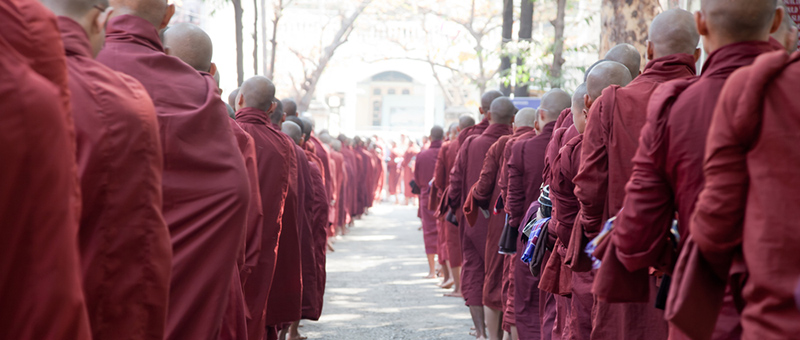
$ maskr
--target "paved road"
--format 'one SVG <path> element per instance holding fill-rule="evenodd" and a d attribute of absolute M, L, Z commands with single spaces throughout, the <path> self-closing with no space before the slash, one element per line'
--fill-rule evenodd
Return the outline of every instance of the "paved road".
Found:
<path fill-rule="evenodd" d="M 417 230 L 421 222 L 416 216 L 416 208 L 396 206 L 385 202 L 373 208 L 370 215 L 359 221 L 349 234 L 335 244 L 336 251 L 328 256 L 327 268 L 328 278 L 322 317 L 318 322 L 303 321 L 302 333 L 310 339 L 368 339 L 372 340 L 397 339 L 473 339 L 468 334 L 472 322 L 462 299 L 441 296 L 446 291 L 437 287 L 438 280 L 421 279 L 427 274 L 427 263 L 424 251 L 422 232 Z"/>

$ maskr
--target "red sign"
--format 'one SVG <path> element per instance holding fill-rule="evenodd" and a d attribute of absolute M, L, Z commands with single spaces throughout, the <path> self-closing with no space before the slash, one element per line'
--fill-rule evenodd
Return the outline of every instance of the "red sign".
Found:
<path fill-rule="evenodd" d="M 784 0 L 785 8 L 789 15 L 795 23 L 796 24 L 800 27 L 800 0 Z"/>

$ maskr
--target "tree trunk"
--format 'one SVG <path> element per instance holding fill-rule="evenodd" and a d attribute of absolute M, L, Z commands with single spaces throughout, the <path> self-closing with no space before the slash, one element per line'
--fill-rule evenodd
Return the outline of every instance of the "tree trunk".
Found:
<path fill-rule="evenodd" d="M 509 42 L 512 40 L 513 19 L 513 0 L 503 0 L 502 29 L 502 43 L 504 47 Z M 507 53 L 503 53 L 501 60 L 500 71 L 502 75 L 508 77 L 511 70 L 511 61 L 510 57 Z M 502 83 L 501 90 L 505 96 L 509 96 L 511 93 L 511 84 Z"/>
<path fill-rule="evenodd" d="M 551 88 L 561 88 L 564 82 L 562 76 L 562 67 L 565 61 L 563 58 L 563 52 L 564 48 L 563 44 L 564 40 L 565 16 L 566 6 L 566 0 L 557 0 L 557 18 L 551 23 L 554 27 L 555 31 L 553 50 L 553 62 L 551 66 Z"/>
<path fill-rule="evenodd" d="M 271 74 L 268 74 L 268 66 L 267 62 L 268 58 L 267 42 L 266 5 L 266 0 L 260 0 L 261 32 L 262 32 L 261 37 L 262 61 L 262 71 L 266 74 L 268 78 L 272 78 Z"/>
<path fill-rule="evenodd" d="M 237 76 L 238 86 L 241 86 L 244 81 L 243 49 L 243 24 L 242 19 L 243 11 L 242 7 L 241 0 L 232 0 L 234 8 L 235 20 L 235 36 L 236 42 L 237 64 Z"/>
<path fill-rule="evenodd" d="M 601 19 L 600 58 L 612 47 L 620 43 L 630 43 L 638 49 L 642 56 L 646 50 L 646 43 L 649 25 L 655 17 L 660 12 L 660 5 L 658 0 L 602 0 Z M 642 65 L 646 64 L 646 60 L 642 59 Z"/>
<path fill-rule="evenodd" d="M 258 33 L 258 0 L 253 0 L 254 9 L 253 7 L 254 14 L 253 31 L 253 40 L 254 44 L 253 49 L 253 65 L 254 75 L 259 75 L 258 68 L 258 48 L 259 44 Z"/>
<path fill-rule="evenodd" d="M 283 0 L 278 0 L 278 4 L 275 8 L 275 14 L 273 22 L 273 27 L 271 43 L 272 50 L 271 53 L 269 72 L 267 77 L 271 79 L 274 75 L 275 64 L 277 45 L 277 33 L 278 25 L 282 15 L 283 4 Z"/>
<path fill-rule="evenodd" d="M 520 10 L 520 30 L 518 36 L 520 42 L 524 41 L 531 42 L 532 30 L 534 7 L 534 0 L 521 0 Z M 518 79 L 514 91 L 515 97 L 525 97 L 529 96 L 528 89 L 528 85 L 529 79 Z M 517 67 L 524 69 L 528 72 L 525 59 L 523 55 L 517 56 Z"/>

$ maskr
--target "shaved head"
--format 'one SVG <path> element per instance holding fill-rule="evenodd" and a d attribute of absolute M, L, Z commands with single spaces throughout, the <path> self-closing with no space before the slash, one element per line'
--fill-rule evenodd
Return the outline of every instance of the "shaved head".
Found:
<path fill-rule="evenodd" d="M 514 122 L 517 127 L 534 127 L 536 122 L 537 118 L 536 110 L 532 108 L 523 108 L 516 114 Z"/>
<path fill-rule="evenodd" d="M 228 103 L 230 106 L 235 108 L 236 106 L 236 99 L 237 99 L 240 88 L 236 88 L 238 89 L 234 89 L 229 95 L 228 99 Z"/>
<path fill-rule="evenodd" d="M 174 12 L 174 5 L 168 5 L 167 0 L 109 0 L 109 4 L 115 8 L 114 16 L 118 16 L 128 14 L 137 16 L 151 23 L 155 28 L 160 30 L 166 26 Z"/>
<path fill-rule="evenodd" d="M 44 0 L 41 2 L 57 15 L 69 17 L 73 19 L 82 19 L 86 14 L 97 6 L 104 8 L 109 6 L 109 0 Z"/>
<path fill-rule="evenodd" d="M 612 85 L 626 86 L 632 79 L 628 69 L 623 64 L 613 61 L 607 61 L 597 65 L 589 75 L 586 83 L 587 87 L 587 93 L 592 101 L 596 100 L 602 93 L 604 89 Z"/>
<path fill-rule="evenodd" d="M 503 97 L 503 94 L 499 91 L 495 90 L 491 90 L 484 93 L 481 98 L 481 108 L 483 111 L 483 113 L 490 111 L 490 107 L 494 100 L 500 97 Z"/>
<path fill-rule="evenodd" d="M 459 119 L 458 125 L 461 130 L 463 130 L 470 127 L 475 125 L 476 124 L 475 120 L 472 116 L 466 115 L 462 115 Z"/>
<path fill-rule="evenodd" d="M 448 129 L 448 133 L 451 137 L 458 133 L 458 123 L 454 123 L 456 122 L 452 123 L 451 124 Z"/>
<path fill-rule="evenodd" d="M 302 131 L 300 126 L 295 123 L 291 121 L 287 121 L 282 124 L 281 131 L 287 135 L 298 145 L 300 145 L 302 141 Z"/>
<path fill-rule="evenodd" d="M 338 140 L 332 140 L 331 142 L 331 146 L 334 150 L 338 152 L 341 151 L 342 146 L 342 142 Z"/>
<path fill-rule="evenodd" d="M 179 58 L 197 71 L 206 72 L 210 71 L 213 52 L 213 47 L 212 42 L 208 34 L 199 27 L 195 25 L 187 23 L 182 23 L 168 27 L 164 32 L 164 42 L 165 48 L 168 54 Z"/>
<path fill-rule="evenodd" d="M 603 62 L 607 61 L 607 59 L 600 59 L 590 66 L 587 69 L 584 74 L 584 81 L 585 83 L 588 78 L 589 73 L 599 64 Z"/>
<path fill-rule="evenodd" d="M 296 124 L 301 130 L 301 135 L 303 131 L 306 130 L 305 125 L 304 127 L 305 124 L 299 117 L 295 116 L 287 116 L 286 118 L 286 122 L 292 122 Z"/>
<path fill-rule="evenodd" d="M 586 108 L 583 98 L 587 93 L 587 87 L 585 82 L 577 87 L 572 97 L 571 111 L 574 113 L 579 112 Z"/>
<path fill-rule="evenodd" d="M 431 129 L 430 134 L 430 139 L 433 141 L 440 141 L 444 139 L 444 131 L 442 127 L 437 125 Z"/>
<path fill-rule="evenodd" d="M 556 88 L 549 91 L 543 95 L 539 109 L 544 110 L 546 117 L 546 122 L 557 120 L 561 112 L 565 109 L 571 106 L 571 95 L 560 89 Z"/>
<path fill-rule="evenodd" d="M 508 97 L 502 97 L 502 96 L 495 99 L 491 104 L 489 111 L 491 113 L 491 117 L 490 122 L 493 124 L 510 124 L 513 120 L 514 116 L 517 111 L 517 109 Z"/>
<path fill-rule="evenodd" d="M 297 105 L 294 99 L 288 98 L 282 100 L 283 107 L 284 111 L 287 116 L 297 116 Z"/>
<path fill-rule="evenodd" d="M 721 38 L 735 42 L 755 40 L 766 40 L 773 22 L 777 5 L 776 0 L 702 0 L 700 10 L 705 18 L 709 34 L 717 34 Z"/>
<path fill-rule="evenodd" d="M 673 54 L 683 53 L 684 54 L 694 54 L 699 42 L 700 36 L 697 30 L 693 15 L 688 11 L 681 9 L 672 9 L 661 13 L 655 17 L 649 29 L 649 41 L 652 42 L 654 51 L 654 59 Z"/>
<path fill-rule="evenodd" d="M 628 69 L 632 79 L 638 77 L 640 70 L 641 56 L 638 50 L 632 44 L 623 43 L 615 46 L 606 53 L 604 59 L 617 62 L 623 65 Z"/>
<path fill-rule="evenodd" d="M 277 100 L 273 100 L 274 103 L 275 101 L 276 106 L 272 113 L 270 115 L 270 119 L 271 123 L 280 126 L 280 125 L 284 120 L 284 114 L 282 105 L 281 101 Z"/>
<path fill-rule="evenodd" d="M 251 107 L 265 112 L 269 111 L 272 105 L 275 93 L 275 86 L 269 79 L 263 76 L 255 76 L 243 82 L 240 92 L 241 95 L 244 99 L 244 103 L 243 107 Z"/>
<path fill-rule="evenodd" d="M 304 125 L 302 130 L 304 135 L 305 141 L 309 140 L 311 136 L 310 136 L 313 129 L 313 122 L 308 118 L 304 117 L 300 117 L 300 118 Z"/>

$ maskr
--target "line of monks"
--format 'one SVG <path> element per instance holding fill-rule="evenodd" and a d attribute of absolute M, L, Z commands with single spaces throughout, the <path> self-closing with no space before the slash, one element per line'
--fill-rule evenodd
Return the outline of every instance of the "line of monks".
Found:
<path fill-rule="evenodd" d="M 617 45 L 586 72 L 585 81 L 570 95 L 557 88 L 544 94 L 540 108 L 519 110 L 497 90 L 482 94 L 479 125 L 465 116 L 445 134 L 441 126 L 431 129 L 431 147 L 416 158 L 426 253 L 435 254 L 450 273 L 441 286 L 456 286 L 447 296 L 462 296 L 471 313 L 477 339 L 800 339 L 800 226 L 798 222 L 800 175 L 800 96 L 796 86 L 800 77 L 800 54 L 797 50 L 798 30 L 776 0 L 701 0 L 701 10 L 694 15 L 680 8 L 663 12 L 650 23 L 645 68 L 640 70 L 640 54 L 631 44 Z M 701 36 L 708 56 L 699 75 L 695 66 L 701 54 L 697 47 Z"/>
<path fill-rule="evenodd" d="M 297 117 L 295 102 L 275 100 L 275 87 L 268 78 L 257 76 L 246 81 L 227 104 L 221 99 L 210 37 L 198 27 L 184 23 L 167 27 L 175 8 L 163 0 L 0 0 L 0 165 L 0 306 L 0 339 L 189 339 L 299 339 L 299 320 L 319 320 L 326 280 L 325 263 L 330 237 L 341 234 L 377 200 L 383 184 L 382 150 L 371 139 L 334 139 L 325 132 L 315 137 L 313 120 Z"/>

